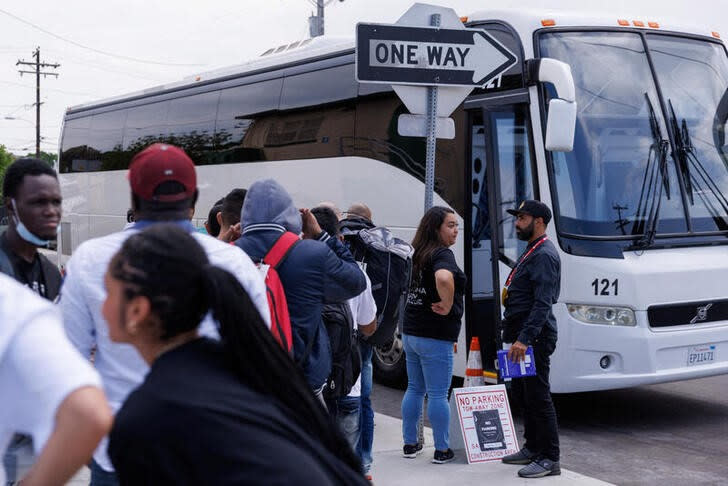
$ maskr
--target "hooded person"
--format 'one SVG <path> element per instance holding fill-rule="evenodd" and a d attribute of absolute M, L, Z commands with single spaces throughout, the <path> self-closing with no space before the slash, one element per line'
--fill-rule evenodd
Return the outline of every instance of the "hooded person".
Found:
<path fill-rule="evenodd" d="M 285 293 L 289 311 L 293 334 L 294 359 L 300 365 L 311 388 L 319 397 L 331 370 L 331 357 L 329 341 L 321 316 L 323 304 L 331 302 L 343 302 L 361 293 L 366 287 L 366 278 L 346 247 L 336 238 L 323 231 L 308 209 L 298 210 L 286 190 L 273 179 L 260 180 L 249 187 L 241 213 L 242 236 L 235 243 L 255 261 L 261 261 L 285 231 L 302 235 L 302 240 L 293 246 L 279 265 L 277 271 Z"/>

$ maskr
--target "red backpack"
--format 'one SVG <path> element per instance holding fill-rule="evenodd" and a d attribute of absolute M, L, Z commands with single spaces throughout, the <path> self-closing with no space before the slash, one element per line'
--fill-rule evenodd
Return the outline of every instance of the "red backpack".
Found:
<path fill-rule="evenodd" d="M 271 330 L 274 337 L 291 356 L 293 352 L 292 341 L 292 330 L 286 298 L 277 270 L 295 244 L 300 241 L 298 236 L 290 232 L 284 232 L 274 244 L 268 252 L 257 265 L 265 281 L 269 307 L 271 316 Z"/>

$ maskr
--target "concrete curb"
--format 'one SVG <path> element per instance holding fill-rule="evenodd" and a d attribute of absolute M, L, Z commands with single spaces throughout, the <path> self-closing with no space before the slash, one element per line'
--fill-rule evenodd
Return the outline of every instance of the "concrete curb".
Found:
<path fill-rule="evenodd" d="M 562 468 L 562 475 L 539 479 L 536 484 L 533 479 L 518 478 L 517 472 L 521 466 L 505 465 L 499 462 L 492 462 L 468 465 L 464 450 L 456 451 L 456 459 L 451 463 L 440 465 L 431 463 L 434 452 L 434 444 L 430 427 L 425 429 L 425 447 L 423 453 L 414 459 L 402 458 L 401 420 L 381 414 L 375 414 L 375 426 L 373 456 L 374 461 L 371 472 L 375 486 L 389 486 L 412 485 L 419 486 L 432 485 L 445 486 L 450 485 L 457 486 L 481 484 L 485 482 L 501 485 L 522 485 L 549 484 L 589 486 L 606 485 L 610 484 Z"/>

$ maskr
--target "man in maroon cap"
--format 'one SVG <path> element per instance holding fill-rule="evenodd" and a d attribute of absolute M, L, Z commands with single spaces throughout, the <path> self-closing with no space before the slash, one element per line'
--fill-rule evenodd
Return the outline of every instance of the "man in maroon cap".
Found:
<path fill-rule="evenodd" d="M 196 232 L 190 221 L 198 195 L 195 167 L 191 159 L 180 149 L 175 146 L 157 143 L 147 147 L 133 158 L 128 175 L 131 191 L 131 201 L 135 219 L 134 226 L 123 231 L 84 242 L 74 253 L 67 266 L 67 275 L 61 290 L 60 302 L 67 334 L 72 343 L 87 357 L 95 349 L 94 365 L 101 376 L 107 397 L 114 413 L 120 408 L 129 393 L 141 383 L 148 370 L 148 366 L 131 346 L 110 342 L 106 320 L 102 317 L 101 308 L 106 296 L 103 278 L 110 260 L 129 236 L 157 222 L 172 222 L 188 230 L 205 250 L 211 263 L 224 268 L 237 277 L 269 326 L 270 320 L 265 285 L 256 266 L 240 248 L 222 242 L 212 237 Z M 119 484 L 106 451 L 107 439 L 100 443 L 91 465 L 91 486 L 98 486 Z M 218 337 L 214 324 L 209 315 L 200 328 L 203 334 Z"/>

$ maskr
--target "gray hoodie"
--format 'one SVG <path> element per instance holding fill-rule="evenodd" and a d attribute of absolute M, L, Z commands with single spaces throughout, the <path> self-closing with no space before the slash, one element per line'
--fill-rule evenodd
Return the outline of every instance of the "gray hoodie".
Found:
<path fill-rule="evenodd" d="M 272 179 L 266 179 L 253 183 L 248 190 L 241 212 L 241 222 L 242 230 L 245 231 L 253 226 L 264 225 L 277 225 L 295 234 L 300 234 L 302 230 L 302 222 L 301 215 L 287 192 L 279 183 Z"/>
<path fill-rule="evenodd" d="M 309 385 L 317 390 L 327 381 L 331 368 L 331 355 L 328 334 L 320 316 L 324 303 L 343 302 L 359 294 L 366 288 L 366 281 L 363 273 L 345 246 L 337 239 L 323 232 L 318 241 L 310 239 L 299 241 L 288 253 L 277 269 L 286 297 L 292 327 L 294 359 L 301 365 Z M 242 235 L 235 243 L 255 261 L 260 261 L 285 230 L 299 235 L 302 228 L 302 219 L 290 196 L 281 185 L 272 179 L 255 182 L 248 190 L 241 214 Z"/>

